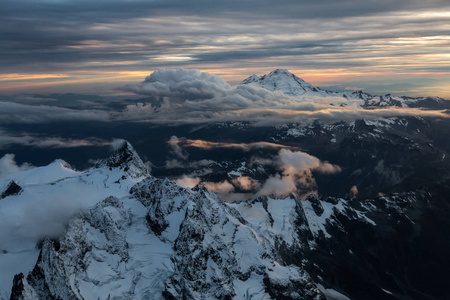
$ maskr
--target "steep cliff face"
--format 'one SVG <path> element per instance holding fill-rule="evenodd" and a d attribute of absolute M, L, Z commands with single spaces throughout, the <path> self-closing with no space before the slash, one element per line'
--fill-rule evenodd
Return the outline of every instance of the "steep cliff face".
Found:
<path fill-rule="evenodd" d="M 150 174 L 148 170 L 130 143 L 123 141 L 121 145 L 108 158 L 103 160 L 96 165 L 97 168 L 118 168 L 123 170 L 129 174 L 133 178 L 140 178 L 149 176 Z"/>

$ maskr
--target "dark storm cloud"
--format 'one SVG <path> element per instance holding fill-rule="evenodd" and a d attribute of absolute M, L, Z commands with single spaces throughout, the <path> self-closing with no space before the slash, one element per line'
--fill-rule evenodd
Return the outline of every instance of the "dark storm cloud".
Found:
<path fill-rule="evenodd" d="M 79 70 L 143 70 L 162 66 L 203 64 L 246 60 L 249 65 L 254 59 L 280 58 L 277 63 L 286 65 L 286 61 L 295 61 L 292 57 L 306 57 L 297 64 L 309 63 L 309 67 L 325 68 L 326 64 L 322 63 L 315 55 L 354 52 L 365 49 L 367 45 L 353 44 L 350 50 L 348 43 L 402 37 L 446 35 L 448 31 L 440 26 L 448 21 L 448 16 L 442 15 L 415 18 L 404 14 L 425 11 L 441 11 L 449 4 L 445 1 L 355 1 L 245 1 L 43 1 L 2 1 L 0 3 L 0 57 L 2 57 L 1 72 L 22 72 L 65 71 L 75 68 Z M 338 62 L 329 62 L 328 66 L 360 66 L 368 63 L 343 59 Z M 186 59 L 179 59 L 179 55 L 186 55 Z"/>
<path fill-rule="evenodd" d="M 20 13 L 26 16 L 54 17 L 69 16 L 68 20 L 74 22 L 86 22 L 92 20 L 102 21 L 134 18 L 132 17 L 182 15 L 186 14 L 203 16 L 214 11 L 216 15 L 250 14 L 249 17 L 261 15 L 277 17 L 306 18 L 329 18 L 358 15 L 363 16 L 374 12 L 393 11 L 407 9 L 419 9 L 441 7 L 448 2 L 436 0 L 428 1 L 411 0 L 407 2 L 400 0 L 359 1 L 347 0 L 337 2 L 333 0 L 314 1 L 310 0 L 289 0 L 273 1 L 263 0 L 239 1 L 235 0 L 221 1 L 166 1 L 144 1 L 140 0 L 132 1 L 103 0 L 97 1 L 84 0 L 78 1 L 61 0 L 57 1 L 33 1 L 29 0 L 15 1 L 2 0 L 0 3 L 3 9 L 0 16 Z"/>

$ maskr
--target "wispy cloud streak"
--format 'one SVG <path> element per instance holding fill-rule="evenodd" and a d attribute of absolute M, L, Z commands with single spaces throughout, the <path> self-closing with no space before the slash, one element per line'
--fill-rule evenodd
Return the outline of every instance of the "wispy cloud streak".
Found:
<path fill-rule="evenodd" d="M 0 35 L 2 39 L 0 54 L 4 62 L 0 68 L 0 73 L 23 82 L 15 87 L 27 88 L 27 83 L 38 81 L 43 84 L 53 82 L 89 88 L 88 83 L 97 82 L 103 89 L 110 88 L 109 81 L 100 82 L 99 78 L 131 82 L 136 78 L 129 75 L 133 72 L 145 72 L 163 67 L 186 67 L 212 71 L 223 75 L 234 83 L 249 73 L 264 73 L 276 67 L 295 69 L 317 84 L 347 83 L 368 75 L 366 85 L 385 80 L 385 76 L 392 76 L 387 80 L 409 80 L 450 74 L 450 61 L 448 55 L 448 25 L 450 18 L 448 1 L 358 1 L 354 0 L 313 2 L 284 0 L 275 4 L 264 1 L 227 1 L 226 5 L 219 1 L 200 2 L 186 1 L 97 1 L 93 3 L 86 1 L 18 1 L 0 1 Z M 319 72 L 327 75 L 324 80 L 314 76 Z M 448 90 L 440 97 L 450 95 Z M 2 90 L 9 90 L 4 83 Z"/>

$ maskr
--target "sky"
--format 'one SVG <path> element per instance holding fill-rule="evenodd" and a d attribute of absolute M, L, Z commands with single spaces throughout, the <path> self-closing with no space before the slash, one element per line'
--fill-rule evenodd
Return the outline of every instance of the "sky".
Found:
<path fill-rule="evenodd" d="M 397 95 L 434 96 L 450 99 L 450 2 L 443 0 L 386 0 L 370 1 L 348 0 L 339 1 L 329 0 L 234 1 L 110 0 L 89 1 L 85 0 L 0 0 L 0 95 L 40 93 L 44 94 L 73 92 L 100 95 L 119 95 L 127 93 L 119 86 L 142 81 L 148 75 L 161 68 L 176 68 L 195 69 L 217 75 L 233 86 L 252 74 L 263 75 L 277 68 L 285 68 L 314 85 L 335 90 L 361 89 L 372 94 L 384 94 L 390 92 Z"/>

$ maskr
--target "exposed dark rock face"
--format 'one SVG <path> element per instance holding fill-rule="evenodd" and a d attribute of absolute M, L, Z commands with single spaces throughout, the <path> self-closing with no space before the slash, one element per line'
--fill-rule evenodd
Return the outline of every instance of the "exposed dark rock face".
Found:
<path fill-rule="evenodd" d="M 119 168 L 124 170 L 128 172 L 133 178 L 146 177 L 150 175 L 148 170 L 143 162 L 132 146 L 128 142 L 124 141 L 122 145 L 110 155 L 107 159 L 103 160 L 96 165 L 97 168 L 104 167 L 115 168 Z"/>
<path fill-rule="evenodd" d="M 5 198 L 9 196 L 18 195 L 23 191 L 22 187 L 18 185 L 15 181 L 11 181 L 5 188 L 1 195 L 0 194 L 0 199 Z"/>
<path fill-rule="evenodd" d="M 10 300 L 16 300 L 23 299 L 23 297 L 21 298 L 22 293 L 23 295 L 24 288 L 23 281 L 24 277 L 23 273 L 21 273 L 14 276 L 12 289 L 11 293 Z"/>

